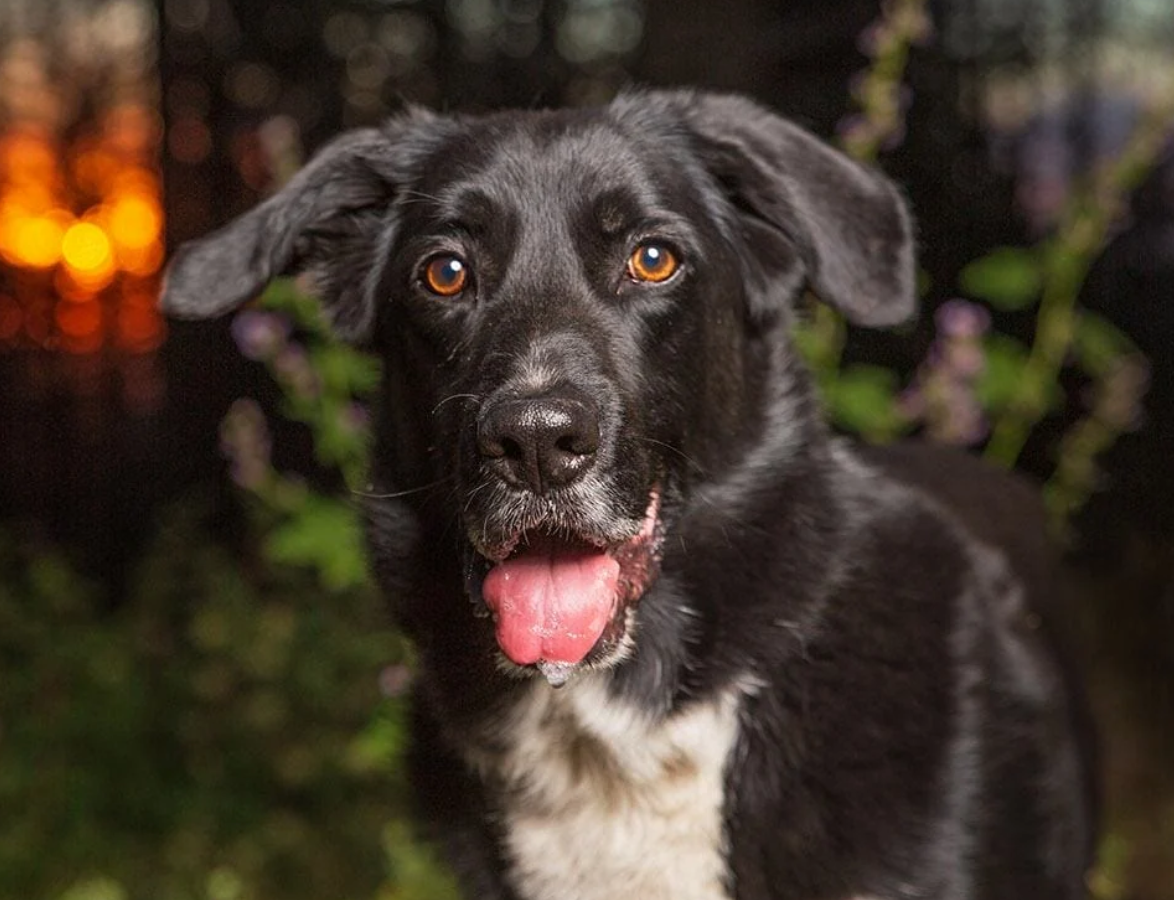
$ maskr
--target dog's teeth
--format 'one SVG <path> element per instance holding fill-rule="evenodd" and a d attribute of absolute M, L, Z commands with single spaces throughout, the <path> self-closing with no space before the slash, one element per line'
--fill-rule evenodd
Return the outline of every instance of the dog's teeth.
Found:
<path fill-rule="evenodd" d="M 550 662 L 543 660 L 535 665 L 553 688 L 558 688 L 564 685 L 575 672 L 578 664 L 570 663 Z"/>

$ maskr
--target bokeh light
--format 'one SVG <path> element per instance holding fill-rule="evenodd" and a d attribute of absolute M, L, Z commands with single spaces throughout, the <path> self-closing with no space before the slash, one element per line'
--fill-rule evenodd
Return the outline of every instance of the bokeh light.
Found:
<path fill-rule="evenodd" d="M 61 240 L 61 254 L 65 263 L 75 275 L 87 280 L 102 274 L 113 269 L 112 248 L 108 237 L 101 228 L 91 222 L 79 222 L 70 227 Z"/>
<path fill-rule="evenodd" d="M 0 305 L 0 349 L 21 347 L 89 354 L 108 347 L 131 353 L 151 352 L 162 340 L 165 326 L 159 315 L 142 313 L 142 303 L 127 301 L 127 284 L 134 280 L 137 298 L 146 283 L 153 299 L 163 258 L 164 220 L 158 162 L 162 133 L 155 68 L 155 21 L 149 5 L 138 0 L 114 0 L 68 7 L 69 15 L 53 16 L 30 0 L 15 4 L 41 24 L 28 35 L 0 43 L 0 122 L 0 257 L 11 269 Z"/>

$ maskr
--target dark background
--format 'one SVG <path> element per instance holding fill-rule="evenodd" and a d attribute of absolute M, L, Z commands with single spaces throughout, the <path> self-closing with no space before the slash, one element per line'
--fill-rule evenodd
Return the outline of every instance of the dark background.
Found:
<path fill-rule="evenodd" d="M 114 91 L 100 66 L 85 72 L 55 56 L 71 16 L 93 22 L 113 8 L 136 7 L 150 26 L 136 97 L 156 118 L 144 145 L 160 177 L 168 248 L 205 232 L 254 204 L 289 168 L 342 127 L 375 122 L 409 102 L 465 110 L 604 101 L 625 84 L 690 85 L 746 92 L 831 139 L 853 110 L 849 87 L 868 61 L 861 49 L 881 7 L 870 0 L 429 0 L 361 3 L 338 0 L 166 0 L 156 6 L 133 2 L 0 0 L 0 44 L 11 64 L 18 42 L 29 38 L 49 48 L 42 61 L 49 95 L 71 97 L 53 121 L 59 147 L 82 138 Z M 1047 233 L 1057 206 L 1087 172 L 1123 145 L 1146 84 L 1174 83 L 1174 4 L 1166 0 L 1066 0 L 938 0 L 930 5 L 935 35 L 910 55 L 904 139 L 882 152 L 880 163 L 905 189 L 918 217 L 930 308 L 957 294 L 957 276 L 964 264 L 997 245 L 1031 243 Z M 29 330 L 4 331 L 0 320 L 0 528 L 21 548 L 56 548 L 93 586 L 101 609 L 116 614 L 159 527 L 160 512 L 199 494 L 204 510 L 200 526 L 230 549 L 245 539 L 244 513 L 217 447 L 217 426 L 234 397 L 251 394 L 275 409 L 277 392 L 261 370 L 236 352 L 226 323 L 168 323 L 165 341 L 130 349 L 111 339 L 79 352 Z M 1174 165 L 1167 157 L 1132 199 L 1130 210 L 1084 287 L 1084 302 L 1122 327 L 1150 358 L 1151 382 L 1143 428 L 1122 438 L 1104 459 L 1106 483 L 1077 519 L 1068 560 L 1078 599 L 1072 610 L 1107 740 L 1114 815 L 1153 842 L 1132 852 L 1130 885 L 1119 896 L 1174 897 L 1174 804 L 1170 791 L 1174 754 L 1174 223 Z M 911 373 L 933 337 L 928 313 L 917 327 L 897 335 L 850 334 L 847 356 Z M 0 301 L 59 303 L 47 275 L 25 273 L 8 258 L 0 275 Z M 1020 465 L 1033 478 L 1047 476 L 1063 414 L 1036 431 Z M 277 462 L 310 470 L 308 438 L 298 427 L 277 424 Z M 1025 340 L 1031 336 L 1031 314 L 1002 314 L 995 326 Z M 13 100 L 0 124 L 11 130 L 29 110 Z M 0 96 L 22 84 L 10 66 Z"/>

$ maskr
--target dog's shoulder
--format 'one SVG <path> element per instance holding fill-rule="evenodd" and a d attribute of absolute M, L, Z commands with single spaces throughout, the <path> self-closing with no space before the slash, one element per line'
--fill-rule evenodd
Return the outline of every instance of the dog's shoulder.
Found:
<path fill-rule="evenodd" d="M 852 450 L 855 456 L 887 478 L 904 485 L 936 501 L 977 539 L 1004 550 L 1017 562 L 1050 559 L 1056 554 L 1049 544 L 1046 512 L 1040 491 L 1024 476 L 1001 469 L 959 449 L 926 443 L 909 441 L 880 447 L 857 447 Z"/>
<path fill-rule="evenodd" d="M 1058 553 L 1049 536 L 1047 515 L 1040 491 L 1023 476 L 1000 469 L 958 449 L 911 442 L 881 447 L 837 446 L 835 452 L 845 469 L 854 468 L 876 519 L 865 528 L 872 534 L 880 530 L 891 533 L 874 541 L 882 550 L 871 559 L 882 583 L 915 585 L 922 581 L 921 590 L 942 596 L 940 601 L 952 606 L 958 619 L 952 630 L 975 636 L 986 633 L 998 643 L 1038 642 L 1034 634 L 1045 620 L 1054 619 L 1063 595 Z M 914 556 L 902 556 L 901 544 Z M 879 519 L 888 525 L 878 530 Z"/>

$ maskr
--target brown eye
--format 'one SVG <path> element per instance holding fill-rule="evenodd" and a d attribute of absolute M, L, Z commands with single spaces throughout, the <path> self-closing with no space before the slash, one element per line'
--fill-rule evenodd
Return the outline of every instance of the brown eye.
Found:
<path fill-rule="evenodd" d="M 635 281 L 658 283 L 666 281 L 676 273 L 679 267 L 679 262 L 673 253 L 664 245 L 653 243 L 646 243 L 638 246 L 628 259 L 628 273 Z"/>
<path fill-rule="evenodd" d="M 426 263 L 422 275 L 422 280 L 429 291 L 437 295 L 445 297 L 455 296 L 464 290 L 468 284 L 469 274 L 467 265 L 461 258 L 454 255 L 441 255 L 433 258 Z"/>

